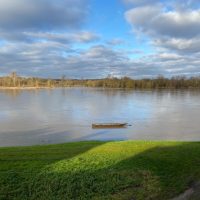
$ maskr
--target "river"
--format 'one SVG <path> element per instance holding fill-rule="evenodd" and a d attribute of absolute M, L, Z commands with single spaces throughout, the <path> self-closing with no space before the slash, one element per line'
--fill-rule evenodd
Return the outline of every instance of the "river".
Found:
<path fill-rule="evenodd" d="M 65 89 L 17 90 L 0 90 L 0 146 L 14 146 L 59 143 L 75 141 L 96 140 L 168 140 L 191 141 L 200 141 L 200 91 L 194 90 L 159 90 L 155 91 L 147 90 L 141 91 L 113 89 L 79 88 L 67 88 Z M 120 129 L 91 129 L 92 123 L 102 123 L 117 122 L 126 122 L 131 125 L 126 128 Z"/>

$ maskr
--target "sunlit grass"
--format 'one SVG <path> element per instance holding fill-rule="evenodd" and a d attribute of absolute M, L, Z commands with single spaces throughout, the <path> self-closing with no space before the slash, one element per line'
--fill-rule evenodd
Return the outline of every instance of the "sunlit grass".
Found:
<path fill-rule="evenodd" d="M 84 142 L 55 145 L 28 147 L 0 148 L 0 199 L 82 199 L 157 199 L 168 199 L 175 196 L 189 187 L 192 183 L 200 179 L 200 143 L 168 142 L 158 142 L 127 141 L 123 142 Z"/>

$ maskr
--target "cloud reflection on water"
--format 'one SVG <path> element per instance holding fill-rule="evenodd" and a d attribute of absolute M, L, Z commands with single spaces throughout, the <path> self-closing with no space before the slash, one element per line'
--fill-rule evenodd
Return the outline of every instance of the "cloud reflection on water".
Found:
<path fill-rule="evenodd" d="M 48 143 L 56 143 L 69 141 L 90 140 L 121 140 L 125 139 L 178 140 L 199 140 L 200 136 L 199 132 L 200 128 L 198 117 L 200 113 L 200 105 L 198 100 L 200 96 L 200 92 L 196 91 L 143 91 L 99 89 L 77 88 L 69 88 L 67 89 L 43 90 L 34 91 L 24 90 L 18 93 L 13 91 L 14 99 L 11 92 L 3 91 L 0 92 L 0 105 L 1 109 L 0 116 L 0 146 L 15 145 L 26 145 Z M 93 130 L 90 125 L 94 122 L 126 122 L 133 125 L 125 129 Z"/>

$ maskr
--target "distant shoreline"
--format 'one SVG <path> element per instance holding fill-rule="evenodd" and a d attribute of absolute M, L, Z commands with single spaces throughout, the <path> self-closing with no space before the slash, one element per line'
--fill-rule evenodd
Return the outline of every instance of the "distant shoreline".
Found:
<path fill-rule="evenodd" d="M 118 89 L 122 90 L 120 89 L 127 90 L 199 90 L 200 88 L 195 88 L 197 87 L 191 88 L 193 87 L 189 88 L 122 88 L 118 87 L 120 88 L 106 87 L 97 87 L 87 86 L 79 85 L 76 85 L 72 86 L 67 86 L 63 87 L 59 86 L 49 87 L 45 86 L 41 87 L 32 87 L 34 86 L 26 87 L 28 86 L 22 87 L 0 87 L 0 91 L 3 90 L 32 90 L 49 89 L 66 88 L 75 88 L 79 87 L 84 88 L 90 88 L 107 89 L 118 90 Z"/>
<path fill-rule="evenodd" d="M 46 89 L 53 89 L 56 87 L 0 87 L 0 90 L 31 90 Z"/>
<path fill-rule="evenodd" d="M 156 78 L 137 79 L 133 79 L 129 77 L 124 77 L 118 78 L 114 77 L 110 77 L 99 79 L 66 79 L 63 77 L 60 79 L 56 79 L 32 77 L 19 77 L 16 73 L 12 73 L 12 74 L 4 77 L 0 77 L 0 90 L 5 89 L 19 90 L 24 89 L 42 89 L 70 87 L 81 87 L 104 88 L 111 88 L 134 89 L 185 89 L 196 88 L 200 89 L 200 77 L 188 77 L 190 78 L 179 76 L 175 77 L 167 78 L 161 75 Z"/>

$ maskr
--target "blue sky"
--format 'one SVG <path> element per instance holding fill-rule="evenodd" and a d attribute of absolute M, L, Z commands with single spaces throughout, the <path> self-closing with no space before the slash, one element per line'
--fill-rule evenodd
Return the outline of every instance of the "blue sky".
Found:
<path fill-rule="evenodd" d="M 155 77 L 161 74 L 168 77 L 175 76 L 196 76 L 200 75 L 200 4 L 199 0 L 170 0 L 168 1 L 154 0 L 65 0 L 0 0 L 0 75 L 5 75 L 13 71 L 23 76 L 58 77 L 64 76 L 72 78 L 102 78 L 110 74 L 117 77 L 129 76 L 133 78 Z"/>
<path fill-rule="evenodd" d="M 124 14 L 129 6 L 125 4 L 122 0 L 110 0 L 108 1 L 104 0 L 100 1 L 96 0 L 91 0 L 90 3 L 90 7 L 91 11 L 87 19 L 86 28 L 94 32 L 95 32 L 99 33 L 102 37 L 102 43 L 104 42 L 105 43 L 109 41 L 115 40 L 122 40 L 120 45 L 115 48 L 120 48 L 125 50 L 129 49 L 131 50 L 142 51 L 146 53 L 151 53 L 152 49 L 148 44 L 147 40 L 148 39 L 143 36 L 143 38 L 138 39 L 134 34 L 126 20 L 124 16 Z M 128 56 L 133 57 L 139 57 L 142 55 L 138 54 L 131 54 Z"/>
<path fill-rule="evenodd" d="M 129 26 L 126 22 L 124 18 L 125 7 L 121 1 L 111 0 L 107 1 L 105 0 L 103 1 L 91 0 L 90 8 L 90 12 L 88 17 L 88 21 L 86 27 L 92 30 L 100 33 L 104 35 L 104 39 L 111 39 L 114 37 L 119 37 L 119 38 L 123 37 L 127 38 L 129 34 L 130 30 Z"/>

